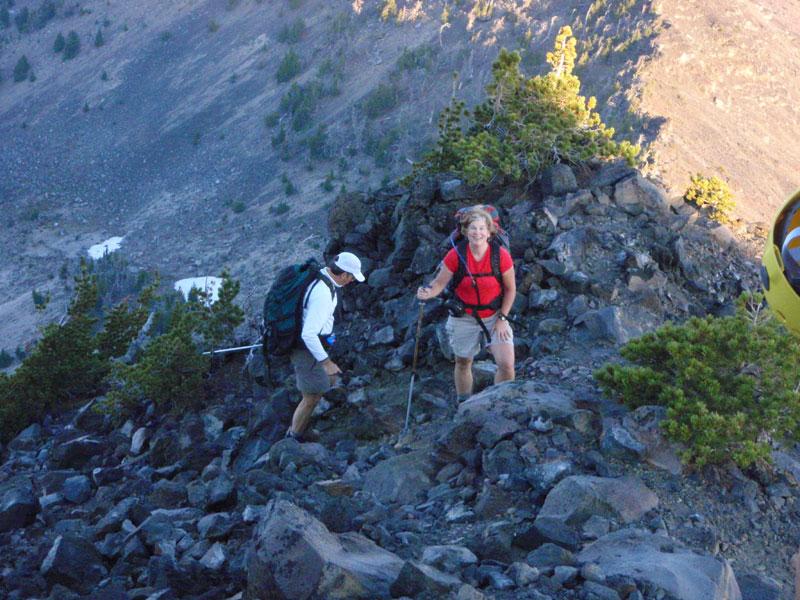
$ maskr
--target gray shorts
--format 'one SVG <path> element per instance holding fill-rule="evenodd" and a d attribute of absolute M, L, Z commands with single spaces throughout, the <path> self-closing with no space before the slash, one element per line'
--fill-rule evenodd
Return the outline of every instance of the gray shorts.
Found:
<path fill-rule="evenodd" d="M 324 370 L 322 363 L 317 361 L 304 345 L 293 350 L 290 357 L 295 373 L 297 387 L 301 393 L 308 394 L 323 394 L 330 390 L 330 377 Z"/>
<path fill-rule="evenodd" d="M 513 344 L 513 330 L 511 334 L 511 338 L 507 341 L 499 341 L 496 332 L 491 331 L 498 319 L 499 311 L 493 315 L 482 320 L 487 329 L 492 335 L 492 341 L 488 344 L 483 330 L 472 315 L 465 314 L 461 317 L 449 316 L 446 323 L 446 330 L 454 355 L 461 358 L 471 358 L 478 354 L 482 348 L 497 344 Z"/>

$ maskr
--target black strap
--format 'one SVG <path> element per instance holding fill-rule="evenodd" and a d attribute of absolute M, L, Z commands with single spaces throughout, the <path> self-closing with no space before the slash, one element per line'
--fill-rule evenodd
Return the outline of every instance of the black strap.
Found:
<path fill-rule="evenodd" d="M 305 297 L 303 305 L 303 308 L 307 308 L 311 292 L 313 288 L 317 283 L 321 281 L 327 285 L 331 293 L 331 299 L 337 298 L 337 307 L 339 304 L 337 291 L 332 282 L 326 277 L 320 274 L 311 283 L 308 287 L 305 293 Z"/>
<path fill-rule="evenodd" d="M 481 310 L 498 310 L 502 305 L 504 294 L 504 289 L 500 264 L 500 244 L 495 240 L 490 240 L 489 243 L 491 273 L 471 273 L 473 286 L 475 287 L 478 300 L 477 304 L 468 303 L 461 299 L 466 307 L 472 309 L 474 314 Z M 488 304 L 481 304 L 479 295 L 476 277 L 493 276 L 497 281 L 500 287 L 500 294 Z M 468 277 L 466 265 L 468 240 L 464 238 L 456 244 L 456 249 L 459 260 L 457 269 L 453 279 L 453 293 L 458 287 L 467 275 Z"/>

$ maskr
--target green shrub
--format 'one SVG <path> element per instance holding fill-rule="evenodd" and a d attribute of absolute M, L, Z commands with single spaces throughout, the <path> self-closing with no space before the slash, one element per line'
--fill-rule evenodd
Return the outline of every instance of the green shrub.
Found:
<path fill-rule="evenodd" d="M 59 411 L 92 397 L 110 387 L 104 408 L 122 417 L 148 399 L 172 407 L 203 401 L 204 397 L 198 390 L 208 371 L 207 362 L 198 349 L 198 342 L 210 348 L 232 337 L 234 329 L 243 321 L 243 312 L 233 302 L 240 285 L 224 273 L 218 301 L 209 306 L 202 293 L 195 302 L 183 303 L 175 300 L 175 293 L 162 298 L 156 297 L 157 275 L 148 286 L 149 276 L 141 271 L 131 280 L 131 271 L 118 261 L 102 259 L 94 263 L 81 260 L 81 275 L 75 277 L 76 291 L 67 313 L 68 320 L 62 324 L 51 324 L 42 329 L 41 339 L 27 357 L 19 347 L 16 356 L 23 362 L 12 375 L 0 377 L 0 439 L 5 440 L 49 412 Z M 149 331 L 152 340 L 136 364 L 123 364 L 112 360 L 126 352 L 147 320 L 152 322 Z M 98 310 L 102 288 L 110 295 L 132 286 L 141 290 L 135 302 L 126 297 L 105 314 L 100 328 L 95 314 Z"/>
<path fill-rule="evenodd" d="M 324 123 L 318 126 L 313 134 L 308 136 L 304 141 L 309 148 L 311 159 L 319 159 L 324 158 L 327 154 L 327 127 Z"/>
<path fill-rule="evenodd" d="M 405 48 L 397 61 L 397 68 L 400 70 L 406 70 L 423 69 L 428 70 L 431 68 L 435 54 L 435 47 L 430 45 L 424 45 L 412 50 Z"/>
<path fill-rule="evenodd" d="M 454 99 L 439 119 L 439 140 L 436 148 L 424 156 L 403 181 L 407 184 L 420 174 L 453 171 L 470 184 L 485 183 L 506 178 L 517 182 L 534 180 L 546 168 L 559 162 L 580 165 L 593 158 L 625 158 L 632 166 L 640 149 L 626 141 L 619 144 L 613 140 L 614 130 L 605 126 L 593 110 L 597 101 L 579 96 L 580 82 L 572 73 L 576 54 L 571 29 L 565 25 L 557 36 L 554 50 L 546 56 L 552 70 L 547 75 L 526 78 L 519 71 L 520 54 L 503 49 L 493 67 L 493 82 L 487 85 L 487 100 L 475 108 L 471 118 L 463 103 Z M 462 133 L 462 119 L 468 119 L 466 133 Z"/>
<path fill-rule="evenodd" d="M 101 30 L 98 30 L 94 40 L 94 46 L 97 47 L 102 47 L 105 43 L 103 35 Z"/>
<path fill-rule="evenodd" d="M 153 401 L 163 410 L 183 409 L 196 406 L 201 402 L 203 379 L 209 368 L 209 359 L 200 354 L 192 338 L 193 319 L 186 313 L 169 332 L 158 337 L 150 343 L 139 361 L 133 365 L 115 364 L 107 379 L 109 388 L 104 404 L 105 411 L 120 420 L 138 408 L 144 401 Z"/>
<path fill-rule="evenodd" d="M 59 53 L 64 49 L 66 41 L 62 33 L 59 33 L 56 38 L 54 42 L 54 46 L 53 48 L 55 53 Z"/>
<path fill-rule="evenodd" d="M 51 324 L 41 329 L 41 339 L 12 376 L 0 379 L 0 438 L 7 439 L 48 412 L 67 406 L 94 393 L 104 374 L 103 366 L 93 341 L 92 330 L 96 320 L 89 314 L 96 301 L 97 295 L 96 277 L 89 274 L 86 263 L 82 262 L 80 276 L 75 278 L 76 293 L 67 311 L 68 320 L 63 325 Z"/>
<path fill-rule="evenodd" d="M 398 10 L 397 5 L 395 0 L 385 0 L 381 13 L 381 20 L 386 21 L 393 18 L 397 18 L 398 14 Z"/>
<path fill-rule="evenodd" d="M 8 10 L 4 5 L 0 9 L 0 26 L 4 29 L 10 27 L 10 14 Z"/>
<path fill-rule="evenodd" d="M 290 206 L 284 202 L 282 202 L 277 204 L 271 205 L 269 211 L 276 215 L 280 215 L 284 214 L 290 210 Z"/>
<path fill-rule="evenodd" d="M 693 318 L 683 325 L 668 324 L 629 343 L 619 352 L 631 365 L 608 364 L 593 374 L 607 396 L 620 399 L 631 408 L 647 405 L 667 406 L 667 416 L 661 426 L 669 438 L 685 444 L 684 461 L 699 466 L 731 460 L 743 468 L 758 460 L 770 460 L 770 440 L 800 435 L 800 395 L 798 391 L 797 365 L 800 360 L 800 339 L 786 332 L 761 303 L 762 297 L 743 295 L 738 301 L 735 315 L 722 318 Z"/>
<path fill-rule="evenodd" d="M 395 85 L 389 84 L 379 83 L 378 87 L 371 92 L 364 101 L 363 105 L 363 109 L 369 119 L 374 119 L 385 114 L 394 108 L 399 103 L 399 91 Z"/>
<path fill-rule="evenodd" d="M 162 31 L 159 37 L 162 42 L 166 42 L 170 40 L 172 36 L 171 32 L 167 30 L 163 31 Z"/>
<path fill-rule="evenodd" d="M 14 16 L 14 22 L 19 32 L 22 33 L 27 32 L 29 28 L 29 19 L 30 13 L 28 7 L 24 7 Z"/>
<path fill-rule="evenodd" d="M 280 116 L 277 112 L 268 113 L 265 117 L 265 125 L 269 128 L 275 127 L 279 124 Z"/>
<path fill-rule="evenodd" d="M 14 357 L 10 354 L 4 349 L 0 351 L 0 369 L 4 369 L 11 365 L 14 361 Z"/>
<path fill-rule="evenodd" d="M 14 68 L 13 76 L 14 82 L 19 82 L 23 81 L 27 78 L 30 69 L 30 65 L 25 55 L 22 55 L 18 60 Z"/>
<path fill-rule="evenodd" d="M 80 39 L 77 33 L 73 29 L 68 33 L 62 56 L 63 60 L 69 60 L 75 58 L 78 54 L 80 50 Z"/>
<path fill-rule="evenodd" d="M 233 212 L 237 214 L 242 213 L 246 209 L 246 205 L 245 202 L 241 201 L 235 201 L 231 206 Z"/>
<path fill-rule="evenodd" d="M 277 148 L 284 144 L 286 140 L 286 133 L 285 129 L 282 125 L 277 134 L 271 137 L 271 144 L 273 148 Z"/>
<path fill-rule="evenodd" d="M 334 187 L 333 185 L 334 175 L 332 169 L 321 184 L 321 187 L 324 191 L 329 192 L 333 191 Z"/>
<path fill-rule="evenodd" d="M 286 43 L 297 43 L 302 37 L 305 31 L 306 25 L 303 19 L 298 17 L 291 26 L 285 25 L 280 31 L 277 38 L 279 42 Z"/>
<path fill-rule="evenodd" d="M 280 104 L 281 111 L 289 111 L 292 115 L 292 129 L 295 131 L 302 131 L 309 128 L 313 125 L 313 113 L 317 106 L 321 98 L 327 94 L 321 81 L 315 80 L 307 83 L 301 86 L 296 83 L 292 84 L 289 90 L 282 98 Z"/>
<path fill-rule="evenodd" d="M 493 12 L 493 6 L 494 2 L 489 0 L 476 0 L 471 13 L 475 18 L 482 21 L 486 21 L 491 19 Z"/>
<path fill-rule="evenodd" d="M 694 203 L 700 208 L 709 207 L 712 219 L 725 223 L 730 221 L 730 215 L 735 205 L 732 193 L 725 182 L 714 176 L 708 179 L 699 173 L 691 177 L 691 184 L 688 188 L 684 197 L 686 201 Z"/>
<path fill-rule="evenodd" d="M 212 19 L 208 27 L 209 32 L 213 33 L 219 30 L 219 24 L 213 19 Z"/>
<path fill-rule="evenodd" d="M 299 73 L 301 69 L 301 65 L 299 57 L 292 48 L 283 58 L 276 73 L 276 78 L 279 83 L 287 82 Z"/>

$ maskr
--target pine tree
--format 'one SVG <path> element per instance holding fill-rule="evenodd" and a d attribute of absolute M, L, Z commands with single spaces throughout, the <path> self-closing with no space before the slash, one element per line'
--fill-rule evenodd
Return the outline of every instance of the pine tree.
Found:
<path fill-rule="evenodd" d="M 53 48 L 55 53 L 59 53 L 64 50 L 66 41 L 62 33 L 60 31 L 54 42 Z"/>
<path fill-rule="evenodd" d="M 471 119 L 463 103 L 452 98 L 450 107 L 440 116 L 439 125 L 440 138 L 437 147 L 413 167 L 412 171 L 403 181 L 408 183 L 421 173 L 454 172 L 471 184 L 486 183 L 503 179 L 518 181 L 532 181 L 549 166 L 562 162 L 579 165 L 590 159 L 623 157 L 633 166 L 640 148 L 625 141 L 618 143 L 613 140 L 614 129 L 606 127 L 594 109 L 596 101 L 579 95 L 580 81 L 572 72 L 575 56 L 575 43 L 569 27 L 562 27 L 556 40 L 554 51 L 546 56 L 553 70 L 546 75 L 527 78 L 519 72 L 520 54 L 502 49 L 492 68 L 493 80 L 487 87 L 485 101 L 474 109 Z M 462 121 L 468 119 L 466 133 L 462 133 Z"/>
<path fill-rule="evenodd" d="M 10 14 L 7 8 L 4 6 L 0 8 L 0 25 L 4 30 L 10 26 Z"/>
<path fill-rule="evenodd" d="M 98 30 L 94 40 L 94 46 L 96 47 L 100 47 L 104 45 L 105 43 L 101 30 Z"/>
<path fill-rule="evenodd" d="M 80 50 L 80 39 L 77 33 L 72 29 L 68 34 L 63 52 L 63 60 L 69 60 L 77 56 Z"/>
<path fill-rule="evenodd" d="M 25 55 L 23 55 L 17 62 L 14 68 L 14 81 L 19 82 L 24 81 L 27 77 L 30 69 L 30 65 Z"/>

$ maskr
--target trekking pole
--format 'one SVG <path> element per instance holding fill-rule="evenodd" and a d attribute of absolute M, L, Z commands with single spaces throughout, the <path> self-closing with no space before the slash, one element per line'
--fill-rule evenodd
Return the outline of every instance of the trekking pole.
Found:
<path fill-rule="evenodd" d="M 253 345 L 217 350 L 213 350 L 201 353 L 204 355 L 212 355 L 224 354 L 248 350 L 255 348 L 261 347 L 262 343 L 258 343 Z"/>
<path fill-rule="evenodd" d="M 423 315 L 424 302 L 420 302 L 418 322 L 417 321 L 416 337 L 412 367 L 412 373 L 408 398 L 406 417 L 405 421 L 405 425 L 401 435 L 405 435 L 408 430 L 411 406 L 416 370 L 420 339 L 421 328 Z"/>

